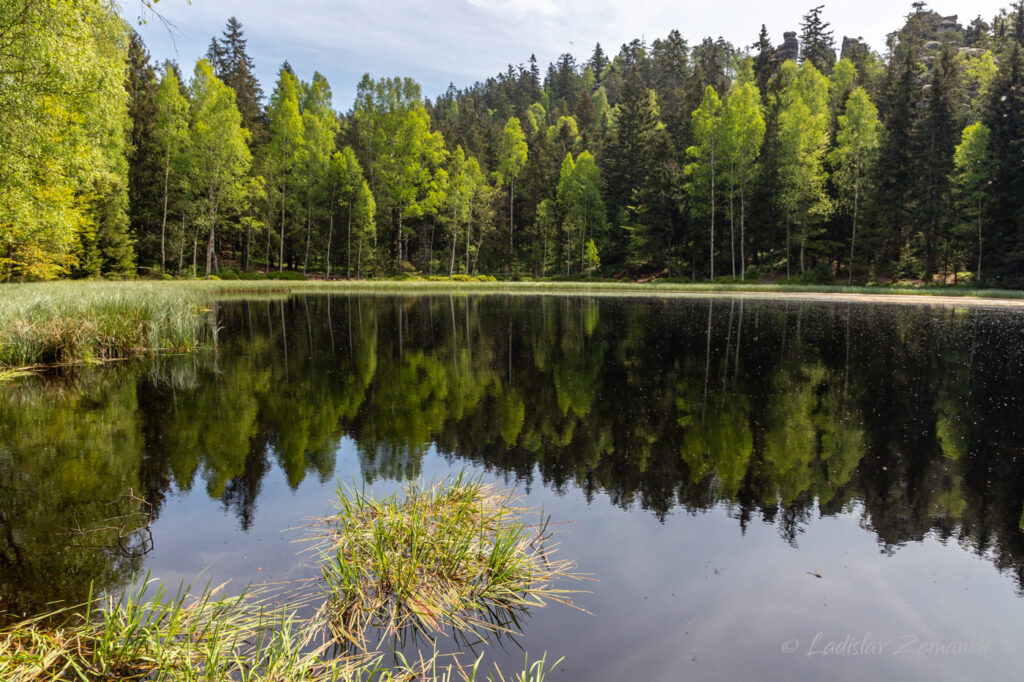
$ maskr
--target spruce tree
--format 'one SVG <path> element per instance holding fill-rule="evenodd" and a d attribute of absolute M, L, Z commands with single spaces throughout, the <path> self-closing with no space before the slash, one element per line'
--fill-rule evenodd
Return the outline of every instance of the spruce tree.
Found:
<path fill-rule="evenodd" d="M 138 34 L 133 31 L 129 40 L 127 76 L 125 86 L 128 98 L 128 109 L 132 124 L 128 148 L 129 176 L 129 220 L 134 237 L 138 265 L 143 268 L 151 267 L 159 261 L 160 211 L 162 191 L 162 166 L 159 151 L 154 139 L 157 83 L 155 70 L 150 61 L 150 57 Z"/>
<path fill-rule="evenodd" d="M 830 24 L 822 19 L 821 15 L 824 5 L 820 5 L 810 10 L 802 19 L 800 40 L 801 46 L 801 62 L 810 61 L 821 74 L 828 75 L 836 63 L 833 32 L 829 30 Z"/>
<path fill-rule="evenodd" d="M 264 95 L 259 82 L 254 74 L 255 66 L 253 61 L 246 51 L 247 43 L 242 25 L 234 16 L 228 19 L 221 39 L 213 38 L 206 57 L 214 66 L 214 73 L 218 78 L 235 91 L 239 110 L 242 116 L 243 126 L 252 133 L 254 143 L 260 143 L 266 140 L 266 126 L 262 110 L 262 102 Z"/>
<path fill-rule="evenodd" d="M 1024 165 L 1021 161 L 1024 156 L 1024 1 L 1014 4 L 1014 30 L 1010 33 L 1008 43 L 999 59 L 1000 68 L 993 86 L 987 114 L 983 119 L 990 131 L 992 158 L 991 206 L 988 223 L 991 227 L 987 252 L 994 255 L 989 269 L 999 281 L 1010 283 L 1021 281 L 1024 270 Z"/>

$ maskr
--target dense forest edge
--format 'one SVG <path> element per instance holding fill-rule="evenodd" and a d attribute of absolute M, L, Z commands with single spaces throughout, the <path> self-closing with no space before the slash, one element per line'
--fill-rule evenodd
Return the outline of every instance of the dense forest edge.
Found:
<path fill-rule="evenodd" d="M 598 44 L 585 62 L 565 53 L 543 71 L 536 58 L 471 86 L 426 99 L 413 79 L 363 77 L 349 111 L 335 111 L 330 85 L 319 72 L 304 81 L 285 61 L 268 97 L 255 76 L 242 24 L 233 17 L 188 78 L 174 61 L 156 64 L 117 6 L 104 0 L 64 1 L 26 0 L 0 9 L 0 104 L 0 282 L 66 278 L 277 277 L 583 279 L 694 282 L 866 283 L 1017 287 L 1024 283 L 1024 3 L 965 24 L 916 2 L 883 47 L 845 36 L 839 45 L 820 5 L 776 46 L 766 26 L 749 46 L 709 37 L 691 45 L 675 29 L 652 43 L 633 39 L 612 56 Z"/>

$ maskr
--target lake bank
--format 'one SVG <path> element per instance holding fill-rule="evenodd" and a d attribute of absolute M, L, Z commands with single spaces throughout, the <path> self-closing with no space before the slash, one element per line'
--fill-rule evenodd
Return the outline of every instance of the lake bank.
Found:
<path fill-rule="evenodd" d="M 817 301 L 859 303 L 895 303 L 916 305 L 1024 308 L 1024 292 L 1013 290 L 950 288 L 815 286 L 811 285 L 583 282 L 473 282 L 410 280 L 197 280 L 113 282 L 75 281 L 0 285 L 0 369 L 9 370 L 118 360 L 151 353 L 191 352 L 215 342 L 216 324 L 207 309 L 218 301 L 270 295 L 313 294 L 452 294 L 670 298 L 698 298 L 721 297 L 760 300 Z"/>

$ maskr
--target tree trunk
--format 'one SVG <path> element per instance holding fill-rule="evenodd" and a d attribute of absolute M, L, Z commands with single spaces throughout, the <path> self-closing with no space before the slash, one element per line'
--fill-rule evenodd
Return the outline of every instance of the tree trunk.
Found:
<path fill-rule="evenodd" d="M 166 228 L 168 207 L 169 183 L 170 155 L 169 147 L 165 160 L 165 167 L 164 190 L 162 218 L 161 231 L 161 273 L 166 272 L 165 255 Z"/>
<path fill-rule="evenodd" d="M 978 254 L 977 277 L 979 285 L 982 281 L 982 203 L 981 199 L 979 199 L 978 218 Z"/>
<path fill-rule="evenodd" d="M 207 248 L 206 267 L 206 276 L 208 279 L 211 273 L 211 269 L 213 258 L 215 242 L 215 229 L 217 209 L 217 199 L 215 196 L 211 201 L 209 236 Z"/>
<path fill-rule="evenodd" d="M 285 217 L 285 206 L 286 188 L 284 184 L 282 184 L 281 215 L 281 226 L 279 252 L 279 272 L 283 272 L 284 258 Z"/>
<path fill-rule="evenodd" d="M 251 239 L 251 224 L 247 223 L 246 230 L 246 241 L 243 256 L 243 262 L 242 264 L 244 272 L 248 272 L 250 259 Z"/>
<path fill-rule="evenodd" d="M 307 235 L 303 266 L 303 275 L 305 276 L 307 272 L 309 249 L 311 238 L 311 203 L 308 199 L 307 204 Z"/>
<path fill-rule="evenodd" d="M 859 183 L 855 183 L 854 192 L 853 222 L 852 229 L 848 284 L 852 285 L 852 281 L 854 265 L 855 246 L 858 212 L 859 188 Z"/>
<path fill-rule="evenodd" d="M 451 246 L 451 253 L 449 273 L 449 278 L 451 279 L 454 273 L 454 268 L 457 239 L 457 209 L 453 210 Z"/>
<path fill-rule="evenodd" d="M 710 180 L 711 194 L 711 211 L 710 234 L 710 280 L 713 282 L 715 278 L 714 273 L 714 246 L 715 224 L 715 163 L 714 148 L 712 145 L 710 170 L 711 176 Z"/>
<path fill-rule="evenodd" d="M 197 273 L 197 256 L 198 242 L 199 222 L 197 222 L 194 231 L 193 249 L 192 270 L 192 277 L 196 277 Z"/>
<path fill-rule="evenodd" d="M 183 264 L 185 237 L 186 220 L 184 215 L 182 215 L 182 221 L 179 248 L 179 255 L 178 274 L 180 275 L 183 269 Z"/>
<path fill-rule="evenodd" d="M 329 281 L 331 274 L 331 250 L 333 234 L 334 216 L 333 209 L 330 214 L 329 231 L 326 253 L 326 276 Z"/>
<path fill-rule="evenodd" d="M 350 202 L 348 214 L 347 243 L 347 278 L 351 280 L 351 271 L 352 267 L 351 258 L 351 244 L 352 222 L 352 207 Z M 361 241 L 360 243 L 360 257 L 361 255 Z"/>
<path fill-rule="evenodd" d="M 514 188 L 515 178 L 513 174 L 511 178 L 510 187 L 510 218 L 509 227 L 510 249 L 510 259 L 509 266 L 511 269 L 511 261 L 514 255 L 513 236 L 513 218 L 514 196 Z"/>
<path fill-rule="evenodd" d="M 745 281 L 745 248 L 744 244 L 745 240 L 745 174 L 741 176 L 740 189 L 740 202 L 741 206 L 740 215 L 740 267 L 741 281 Z"/>
<path fill-rule="evenodd" d="M 736 275 L 735 260 L 735 235 L 734 184 L 732 177 L 732 172 L 730 172 L 729 212 L 730 218 L 730 243 L 731 269 L 733 280 Z"/>

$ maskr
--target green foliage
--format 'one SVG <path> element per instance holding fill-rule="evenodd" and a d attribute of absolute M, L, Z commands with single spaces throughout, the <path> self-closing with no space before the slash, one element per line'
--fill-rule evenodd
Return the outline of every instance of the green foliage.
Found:
<path fill-rule="evenodd" d="M 827 174 L 823 163 L 829 142 L 828 80 L 818 72 L 811 60 L 806 60 L 799 68 L 791 61 L 783 65 L 781 77 L 787 84 L 780 94 L 780 107 L 778 127 L 782 189 L 781 203 L 786 211 L 787 226 L 792 223 L 799 246 L 801 275 L 805 273 L 805 252 L 809 244 L 822 233 L 822 223 L 829 218 L 834 207 L 826 191 Z M 787 238 L 787 269 L 789 257 Z"/>
<path fill-rule="evenodd" d="M 881 143 L 882 128 L 878 118 L 877 110 L 864 89 L 858 86 L 848 97 L 845 108 L 845 113 L 839 116 L 835 147 L 829 155 L 829 160 L 834 168 L 834 181 L 839 189 L 840 205 L 852 212 L 852 232 L 850 246 L 849 281 L 852 282 L 855 260 L 855 244 L 859 215 L 863 199 L 870 188 Z"/>
<path fill-rule="evenodd" d="M 126 95 L 124 89 L 128 40 L 125 24 L 105 1 L 92 0 L 70 3 L 31 1 L 0 6 L 0 35 L 6 36 L 0 47 L 0 101 L 0 264 L 0 280 L 54 279 L 73 270 L 91 275 L 105 269 L 123 274 L 131 265 L 131 249 L 127 228 Z"/>
<path fill-rule="evenodd" d="M 192 170 L 197 189 L 203 193 L 209 239 L 206 254 L 206 275 L 210 277 L 213 266 L 216 231 L 223 200 L 238 192 L 251 163 L 251 156 L 247 144 L 249 136 L 247 131 L 241 127 L 241 117 L 235 102 L 235 93 L 213 75 L 212 66 L 203 59 L 197 64 L 191 85 L 192 115 L 190 126 L 190 149 L 193 157 Z"/>

